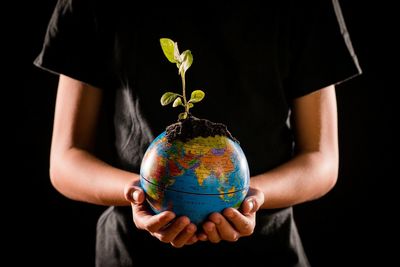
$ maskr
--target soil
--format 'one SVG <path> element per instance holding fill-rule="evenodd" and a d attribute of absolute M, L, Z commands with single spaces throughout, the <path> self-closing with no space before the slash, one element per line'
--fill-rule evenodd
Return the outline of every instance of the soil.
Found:
<path fill-rule="evenodd" d="M 200 119 L 191 115 L 186 119 L 182 120 L 170 125 L 166 129 L 166 136 L 169 142 L 174 142 L 172 141 L 179 140 L 185 142 L 189 140 L 198 137 L 222 136 L 225 136 L 229 138 L 238 143 L 239 143 L 237 139 L 232 136 L 228 130 L 226 125 L 221 123 L 217 123 L 210 121 L 206 119 Z"/>

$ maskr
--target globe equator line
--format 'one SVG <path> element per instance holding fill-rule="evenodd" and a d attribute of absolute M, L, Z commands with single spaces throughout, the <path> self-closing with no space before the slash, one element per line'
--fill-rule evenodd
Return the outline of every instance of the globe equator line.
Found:
<path fill-rule="evenodd" d="M 202 194 L 189 192 L 177 190 L 168 188 L 164 188 L 163 189 L 172 191 L 182 193 L 196 195 L 225 195 L 232 194 L 245 190 L 249 189 L 247 188 L 249 187 L 245 188 L 244 188 L 236 190 L 232 192 L 224 193 L 206 193 Z M 141 175 L 139 176 L 149 183 L 159 188 L 162 188 L 162 187 L 158 185 L 151 182 L 147 179 Z"/>

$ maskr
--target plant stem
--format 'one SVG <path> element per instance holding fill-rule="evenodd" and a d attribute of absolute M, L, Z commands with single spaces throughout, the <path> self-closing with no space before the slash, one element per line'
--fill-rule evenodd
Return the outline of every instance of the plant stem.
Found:
<path fill-rule="evenodd" d="M 187 102 L 186 95 L 186 89 L 185 76 L 185 72 L 182 72 L 181 76 L 182 84 L 183 99 L 184 101 L 185 112 L 188 114 L 189 108 L 189 106 Z"/>

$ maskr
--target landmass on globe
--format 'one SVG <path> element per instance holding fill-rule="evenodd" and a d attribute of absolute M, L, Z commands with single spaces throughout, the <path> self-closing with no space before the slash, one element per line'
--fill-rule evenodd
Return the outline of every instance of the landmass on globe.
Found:
<path fill-rule="evenodd" d="M 184 106 L 184 111 L 178 115 L 178 121 L 166 127 L 165 131 L 155 138 L 146 151 L 140 169 L 140 183 L 146 194 L 146 200 L 152 210 L 157 213 L 167 210 L 175 212 L 177 216 L 188 216 L 191 221 L 198 225 L 205 221 L 212 212 L 220 212 L 229 207 L 239 208 L 248 191 L 250 174 L 248 164 L 244 153 L 239 143 L 228 130 L 225 124 L 212 122 L 206 119 L 200 119 L 193 116 L 189 111 L 197 103 L 204 99 L 205 93 L 200 90 L 192 91 L 189 101 L 186 97 L 186 88 L 185 73 L 193 62 L 193 57 L 189 49 L 180 54 L 177 43 L 167 38 L 161 38 L 160 43 L 164 54 L 170 62 L 176 64 L 182 83 L 182 94 L 167 91 L 161 98 L 161 105 L 167 105 L 171 103 L 173 107 Z"/>

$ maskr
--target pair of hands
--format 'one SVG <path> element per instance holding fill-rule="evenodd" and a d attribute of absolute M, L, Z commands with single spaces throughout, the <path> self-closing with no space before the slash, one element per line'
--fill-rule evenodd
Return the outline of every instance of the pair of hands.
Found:
<path fill-rule="evenodd" d="M 217 243 L 223 240 L 233 242 L 244 236 L 248 236 L 253 233 L 256 223 L 255 219 L 257 210 L 264 204 L 264 196 L 262 192 L 254 188 L 250 188 L 247 196 L 244 200 L 239 210 L 232 208 L 227 208 L 221 213 L 212 213 L 209 217 L 207 221 L 202 224 L 201 229 L 197 229 L 196 225 L 190 222 L 189 218 L 185 216 L 177 217 L 172 211 L 165 211 L 155 215 L 149 210 L 145 204 L 145 194 L 143 190 L 135 184 L 125 189 L 125 197 L 131 203 L 133 216 L 133 220 L 137 228 L 147 231 L 162 242 L 168 243 L 177 248 L 193 244 L 199 241 L 209 241 L 213 243 Z"/>

